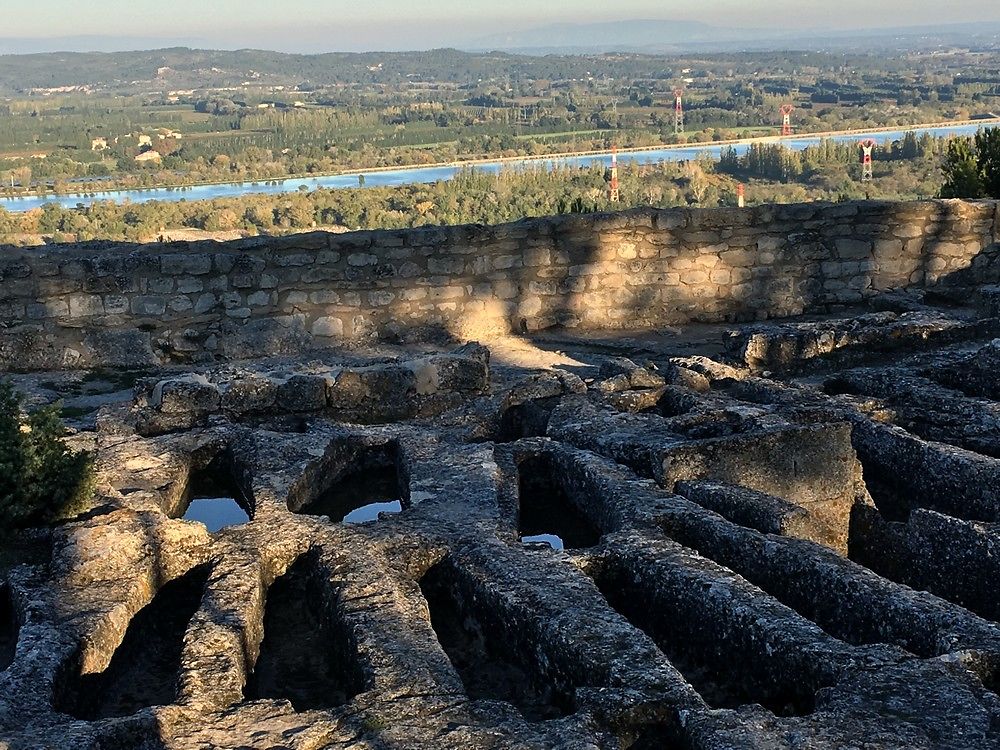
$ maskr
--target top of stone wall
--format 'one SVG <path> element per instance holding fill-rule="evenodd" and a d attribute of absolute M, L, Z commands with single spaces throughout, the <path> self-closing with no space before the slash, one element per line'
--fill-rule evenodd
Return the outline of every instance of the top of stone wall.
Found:
<path fill-rule="evenodd" d="M 121 255 L 142 248 L 143 253 L 156 254 L 183 253 L 253 253 L 258 251 L 307 250 L 317 251 L 329 248 L 345 251 L 353 249 L 428 246 L 475 241 L 479 243 L 531 236 L 542 238 L 554 235 L 600 232 L 635 227 L 665 230 L 708 230 L 807 221 L 819 218 L 833 219 L 904 220 L 962 219 L 977 215 L 985 220 L 992 213 L 996 231 L 1000 231 L 1000 200 L 980 200 L 936 199 L 920 201 L 871 200 L 846 202 L 815 202 L 761 205 L 744 208 L 635 208 L 619 212 L 568 214 L 531 218 L 498 225 L 467 224 L 434 226 L 389 230 L 382 229 L 335 233 L 320 230 L 279 236 L 264 235 L 229 241 L 204 240 L 157 243 L 136 243 L 97 241 L 25 247 L 0 245 L 0 260 L 43 257 L 55 253 L 63 260 L 79 257 L 95 257 L 110 254 Z"/>

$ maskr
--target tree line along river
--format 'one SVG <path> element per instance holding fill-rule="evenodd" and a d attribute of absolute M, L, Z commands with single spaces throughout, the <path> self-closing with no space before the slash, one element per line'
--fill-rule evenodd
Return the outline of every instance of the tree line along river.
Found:
<path fill-rule="evenodd" d="M 608 152 L 546 157 L 528 157 L 460 162 L 444 165 L 389 168 L 310 177 L 298 177 L 269 182 L 239 182 L 196 185 L 182 188 L 154 188 L 121 190 L 90 194 L 70 194 L 0 198 L 0 206 L 10 212 L 27 211 L 52 202 L 67 208 L 100 201 L 131 202 L 196 200 L 235 197 L 251 193 L 278 194 L 294 192 L 304 185 L 309 189 L 393 186 L 450 180 L 463 169 L 473 168 L 489 173 L 497 173 L 506 168 L 521 166 L 548 168 L 555 166 L 583 166 L 594 164 L 610 165 L 612 155 Z M 706 157 L 718 159 L 724 148 L 733 147 L 741 156 L 755 143 L 779 144 L 799 152 L 822 141 L 851 142 L 871 138 L 881 143 L 899 140 L 909 131 L 919 137 L 928 133 L 931 137 L 970 136 L 983 127 L 1000 125 L 1000 120 L 984 121 L 836 133 L 779 137 L 774 136 L 733 141 L 627 150 L 619 153 L 619 163 L 651 164 L 666 161 L 685 161 Z"/>

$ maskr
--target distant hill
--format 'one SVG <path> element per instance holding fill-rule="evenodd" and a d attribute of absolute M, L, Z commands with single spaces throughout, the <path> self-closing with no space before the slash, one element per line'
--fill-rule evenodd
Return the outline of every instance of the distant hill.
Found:
<path fill-rule="evenodd" d="M 638 48 L 739 38 L 740 33 L 719 28 L 705 23 L 688 21 L 640 20 L 621 21 L 584 24 L 562 23 L 549 25 L 524 31 L 494 34 L 474 41 L 472 47 L 478 49 L 543 49 L 605 51 L 623 47 Z"/>
<path fill-rule="evenodd" d="M 209 45 L 208 40 L 121 36 L 82 35 L 78 36 L 43 37 L 29 38 L 0 37 L 0 55 L 19 55 L 62 52 L 118 52 L 159 49 L 166 47 L 204 47 Z"/>
<path fill-rule="evenodd" d="M 524 54 L 598 54 L 608 52 L 664 53 L 811 50 L 843 51 L 848 50 L 865 51 L 889 49 L 931 49 L 939 47 L 979 45 L 991 46 L 1000 45 L 1000 21 L 971 23 L 855 29 L 786 29 L 770 27 L 732 27 L 695 21 L 652 19 L 626 19 L 617 21 L 589 23 L 557 23 L 521 30 L 501 30 L 481 38 L 466 38 L 458 31 L 447 35 L 446 45 L 471 52 L 508 51 Z M 253 46 L 257 49 L 280 50 L 294 57 L 347 53 L 326 47 L 323 38 L 270 39 L 265 33 L 257 32 L 253 37 L 240 39 L 238 34 L 219 34 L 199 38 L 93 35 L 23 38 L 0 36 L 0 55 L 20 55 L 62 52 L 85 53 L 93 52 L 114 53 L 181 48 L 222 52 Z M 390 43 L 388 52 L 402 51 Z"/>
<path fill-rule="evenodd" d="M 559 23 L 521 31 L 500 33 L 477 39 L 467 47 L 472 50 L 501 50 L 530 54 L 589 54 L 607 52 L 673 53 L 695 51 L 776 50 L 827 49 L 870 49 L 882 47 L 887 43 L 900 47 L 923 48 L 967 44 L 1000 44 L 1000 23 L 962 24 L 841 30 L 754 28 L 730 28 L 689 21 L 651 20 L 625 20 L 621 21 L 579 24 Z"/>
<path fill-rule="evenodd" d="M 39 44 L 68 47 L 62 51 L 4 55 L 0 60 L 0 94 L 73 86 L 97 86 L 111 91 L 142 92 L 213 88 L 236 88 L 250 84 L 310 87 L 346 83 L 397 84 L 431 80 L 458 84 L 504 77 L 579 78 L 589 75 L 646 76 L 663 61 L 645 55 L 731 53 L 777 54 L 790 60 L 820 51 L 839 55 L 855 51 L 862 56 L 909 50 L 975 46 L 1000 48 L 1000 23 L 873 29 L 862 31 L 789 31 L 753 28 L 735 29 L 688 21 L 629 20 L 594 24 L 556 24 L 522 32 L 497 34 L 460 49 L 396 52 L 294 54 L 255 49 L 223 50 L 182 46 L 131 51 L 97 52 L 73 51 L 112 44 L 136 48 L 158 40 L 137 38 L 72 37 L 44 40 L 0 38 L 0 52 L 23 50 Z M 624 57 L 604 55 L 609 52 L 636 53 Z"/>
<path fill-rule="evenodd" d="M 160 91 L 184 89 L 239 87 L 248 82 L 263 85 L 303 86 L 348 83 L 398 84 L 418 80 L 450 81 L 458 84 L 499 75 L 512 75 L 514 68 L 522 70 L 535 66 L 544 69 L 540 77 L 577 78 L 591 70 L 606 71 L 613 65 L 584 57 L 546 58 L 513 56 L 502 52 L 484 54 L 448 49 L 412 52 L 333 53 L 306 55 L 247 49 L 230 51 L 181 48 L 117 52 L 63 52 L 4 56 L 0 61 L 0 93 L 73 86 L 96 86 L 115 91 Z"/>

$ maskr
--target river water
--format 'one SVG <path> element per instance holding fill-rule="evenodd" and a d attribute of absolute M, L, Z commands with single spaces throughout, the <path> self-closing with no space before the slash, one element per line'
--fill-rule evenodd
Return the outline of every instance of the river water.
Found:
<path fill-rule="evenodd" d="M 39 197 L 0 198 L 0 207 L 12 212 L 26 211 L 48 203 L 57 203 L 64 207 L 88 205 L 97 201 L 131 202 L 197 200 L 236 197 L 251 193 L 276 194 L 295 192 L 303 186 L 310 190 L 321 188 L 350 188 L 359 186 L 359 175 L 364 174 L 366 187 L 427 183 L 451 179 L 464 168 L 471 166 L 486 173 L 496 173 L 503 169 L 529 165 L 539 168 L 550 168 L 554 165 L 569 166 L 584 166 L 597 163 L 609 166 L 612 156 L 608 153 L 558 158 L 527 158 L 462 165 L 423 167 L 404 167 L 390 170 L 290 179 L 271 184 L 243 182 L 192 186 L 183 190 L 164 188 L 112 191 L 91 195 L 73 194 Z M 851 142 L 871 138 L 882 143 L 901 139 L 906 132 L 914 132 L 918 137 L 926 133 L 934 137 L 971 135 L 984 126 L 996 126 L 995 120 L 982 123 L 910 128 L 889 131 L 859 132 L 842 135 L 752 139 L 733 145 L 738 154 L 744 154 L 753 142 L 779 143 L 793 150 L 801 150 L 827 139 L 839 142 Z M 684 161 L 704 157 L 718 158 L 727 144 L 701 144 L 692 146 L 661 148 L 619 153 L 619 163 L 649 164 L 664 161 Z"/>

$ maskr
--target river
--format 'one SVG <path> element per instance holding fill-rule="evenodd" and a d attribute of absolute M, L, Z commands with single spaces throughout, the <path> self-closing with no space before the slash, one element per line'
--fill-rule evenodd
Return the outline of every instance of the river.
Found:
<path fill-rule="evenodd" d="M 451 179 L 463 169 L 472 166 L 487 173 L 496 173 L 505 168 L 530 165 L 549 168 L 553 165 L 581 166 L 596 163 L 610 165 L 611 153 L 557 157 L 532 157 L 424 167 L 406 167 L 283 180 L 274 184 L 245 182 L 196 185 L 184 188 L 158 188 L 112 191 L 94 194 L 73 194 L 0 198 L 0 207 L 12 212 L 26 211 L 52 202 L 65 207 L 88 205 L 97 201 L 131 202 L 197 200 L 236 197 L 250 193 L 279 194 L 294 192 L 304 186 L 308 189 L 358 187 L 361 173 L 365 178 L 365 187 L 428 183 Z M 704 157 L 718 158 L 722 150 L 730 145 L 740 154 L 745 153 L 752 143 L 779 143 L 793 150 L 802 150 L 825 139 L 850 143 L 870 137 L 880 143 L 901 139 L 908 132 L 914 132 L 918 137 L 926 133 L 934 137 L 971 135 L 984 126 L 997 127 L 997 120 L 953 125 L 916 126 L 894 130 L 860 131 L 836 134 L 754 138 L 736 142 L 663 147 L 626 151 L 619 154 L 619 163 L 647 164 L 668 161 L 684 161 Z"/>

